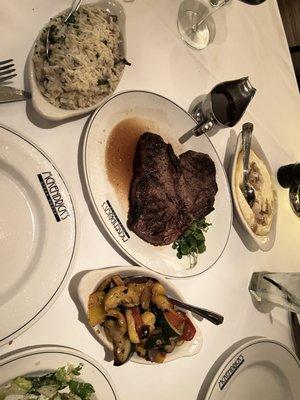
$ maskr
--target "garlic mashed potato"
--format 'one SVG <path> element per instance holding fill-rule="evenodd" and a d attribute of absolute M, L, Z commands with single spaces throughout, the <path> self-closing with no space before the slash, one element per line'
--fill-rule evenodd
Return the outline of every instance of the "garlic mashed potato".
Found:
<path fill-rule="evenodd" d="M 270 230 L 274 214 L 274 209 L 275 197 L 272 179 L 263 161 L 255 154 L 253 150 L 250 150 L 249 165 L 249 184 L 255 189 L 255 202 L 251 209 L 245 198 L 241 189 L 243 180 L 243 152 L 241 151 L 238 157 L 235 175 L 235 190 L 240 209 L 247 223 L 255 234 L 260 236 L 264 236 L 268 234 Z"/>

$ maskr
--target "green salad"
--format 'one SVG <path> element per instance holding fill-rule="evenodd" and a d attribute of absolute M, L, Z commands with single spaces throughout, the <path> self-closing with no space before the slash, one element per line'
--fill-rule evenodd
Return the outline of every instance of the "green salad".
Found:
<path fill-rule="evenodd" d="M 7 383 L 0 386 L 0 400 L 49 400 L 89 400 L 95 391 L 92 385 L 78 380 L 83 364 L 80 364 L 76 367 L 69 365 L 59 368 L 55 371 L 41 376 L 19 376 Z"/>

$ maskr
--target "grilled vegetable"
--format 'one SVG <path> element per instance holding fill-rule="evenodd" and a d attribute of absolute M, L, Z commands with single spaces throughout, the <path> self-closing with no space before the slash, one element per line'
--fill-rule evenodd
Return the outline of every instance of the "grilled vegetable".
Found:
<path fill-rule="evenodd" d="M 145 358 L 147 354 L 147 350 L 143 347 L 141 343 L 137 344 L 136 343 L 135 349 L 136 353 L 141 357 Z"/>
<path fill-rule="evenodd" d="M 95 293 L 91 294 L 89 298 L 89 309 L 88 316 L 90 324 L 94 326 L 99 323 L 103 325 L 107 339 L 113 344 L 114 358 L 114 366 L 122 365 L 129 359 L 134 351 L 140 356 L 153 362 L 160 363 L 164 361 L 167 353 L 172 353 L 176 347 L 186 340 L 193 340 L 196 330 L 190 319 L 182 312 L 174 308 L 173 304 L 168 300 L 165 288 L 160 282 L 155 279 L 141 276 L 123 278 L 119 275 L 112 275 L 103 281 Z"/>
<path fill-rule="evenodd" d="M 155 295 L 166 295 L 166 291 L 164 287 L 159 282 L 155 282 L 152 287 L 151 290 L 152 294 Z"/>
<path fill-rule="evenodd" d="M 195 335 L 196 331 L 196 329 L 191 320 L 185 315 L 185 321 L 183 333 L 181 336 L 181 339 L 185 341 L 189 341 L 193 339 Z"/>
<path fill-rule="evenodd" d="M 106 291 L 110 289 L 111 279 L 111 277 L 109 277 L 105 279 L 99 286 L 97 290 L 98 291 Z"/>
<path fill-rule="evenodd" d="M 184 316 L 179 314 L 174 310 L 169 310 L 171 311 L 159 312 L 157 316 L 158 322 L 162 329 L 162 330 L 167 337 L 172 338 L 178 337 L 182 335 L 184 330 L 185 321 L 185 317 Z"/>
<path fill-rule="evenodd" d="M 145 349 L 159 348 L 164 346 L 166 345 L 170 345 L 170 341 L 169 338 L 165 336 L 163 332 L 161 332 L 157 334 L 148 338 L 144 346 Z"/>
<path fill-rule="evenodd" d="M 140 301 L 141 303 L 141 307 L 144 309 L 142 310 L 147 310 L 149 307 L 151 299 L 152 294 L 151 291 L 151 286 L 147 285 L 143 291 L 141 295 Z"/>
<path fill-rule="evenodd" d="M 163 363 L 165 359 L 166 355 L 166 353 L 154 348 L 155 349 L 152 349 L 148 350 L 148 357 L 150 361 L 157 363 Z"/>
<path fill-rule="evenodd" d="M 118 346 L 114 346 L 114 365 L 116 366 L 120 366 L 122 365 L 129 360 L 132 355 L 134 351 L 134 346 L 128 338 L 122 338 L 124 339 L 120 342 L 119 342 Z"/>
<path fill-rule="evenodd" d="M 154 330 L 155 328 L 156 317 L 155 316 L 152 312 L 148 311 L 145 311 L 141 316 L 142 319 L 144 324 L 149 327 L 150 332 Z"/>
<path fill-rule="evenodd" d="M 105 292 L 101 291 L 96 291 L 89 296 L 88 305 L 88 318 L 89 324 L 93 327 L 104 322 L 106 315 L 104 307 L 104 304 Z"/>
<path fill-rule="evenodd" d="M 104 322 L 104 326 L 107 337 L 110 338 L 113 344 L 114 358 L 114 365 L 119 366 L 125 363 L 130 358 L 134 351 L 134 346 L 132 342 L 120 332 L 120 330 L 116 321 L 109 319 Z"/>
<path fill-rule="evenodd" d="M 118 323 L 119 329 L 121 334 L 125 334 L 127 331 L 127 324 L 125 316 L 118 310 L 116 309 L 112 309 L 107 312 L 107 317 L 112 317 L 116 319 Z"/>
<path fill-rule="evenodd" d="M 168 344 L 164 346 L 164 350 L 168 353 L 172 353 L 176 345 L 176 341 L 174 339 L 170 339 L 170 344 Z"/>
<path fill-rule="evenodd" d="M 144 323 L 142 318 L 141 315 L 139 307 L 135 307 L 133 308 L 132 309 L 132 314 L 134 319 L 136 330 L 140 339 L 146 338 L 148 335 L 150 331 L 150 328 L 145 324 Z"/>
<path fill-rule="evenodd" d="M 113 275 L 111 278 L 113 282 L 116 286 L 124 286 L 124 283 L 121 277 L 119 276 L 121 275 Z"/>
<path fill-rule="evenodd" d="M 107 294 L 106 295 L 104 301 L 104 307 L 106 311 L 116 308 L 119 306 L 123 299 L 125 294 L 126 288 L 125 286 L 116 286 L 112 288 L 111 288 Z"/>
<path fill-rule="evenodd" d="M 125 307 L 134 307 L 140 305 L 140 298 L 143 291 L 145 287 L 145 284 L 130 283 L 126 286 L 116 286 L 110 289 L 105 298 L 104 304 L 106 312 L 107 311 L 112 308 L 116 308 L 121 305 Z"/>
<path fill-rule="evenodd" d="M 136 329 L 135 322 L 133 315 L 133 313 L 131 309 L 126 309 L 125 313 L 127 322 L 127 325 L 129 338 L 132 343 L 139 343 L 140 341 L 140 339 Z"/>
<path fill-rule="evenodd" d="M 162 295 L 152 295 L 151 302 L 155 304 L 160 309 L 163 311 L 166 310 L 171 310 L 173 307 L 172 303 L 168 300 L 166 296 Z"/>

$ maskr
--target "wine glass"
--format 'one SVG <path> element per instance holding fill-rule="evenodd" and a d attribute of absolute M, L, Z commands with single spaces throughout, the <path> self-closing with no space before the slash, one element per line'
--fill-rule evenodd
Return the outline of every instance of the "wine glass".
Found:
<path fill-rule="evenodd" d="M 225 5 L 228 4 L 231 0 L 209 0 L 204 1 L 196 0 L 184 0 L 179 7 L 177 23 L 179 32 L 183 41 L 192 48 L 197 49 L 204 49 L 212 39 L 215 31 L 215 27 L 212 15 Z"/>
<path fill-rule="evenodd" d="M 178 29 L 182 39 L 186 44 L 195 49 L 202 49 L 206 47 L 213 38 L 216 28 L 212 16 L 225 5 L 229 4 L 233 0 L 184 0 L 179 7 L 177 23 Z M 266 0 L 239 0 L 250 5 L 257 5 L 262 3 Z"/>

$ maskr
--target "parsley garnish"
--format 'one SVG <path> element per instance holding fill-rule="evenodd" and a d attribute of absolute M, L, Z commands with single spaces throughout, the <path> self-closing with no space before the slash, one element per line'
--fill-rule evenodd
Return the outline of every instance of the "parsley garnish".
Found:
<path fill-rule="evenodd" d="M 207 223 L 204 218 L 194 221 L 190 227 L 173 243 L 172 248 L 177 250 L 177 256 L 180 260 L 184 256 L 189 256 L 190 262 L 190 268 L 193 268 L 197 262 L 198 254 L 205 252 L 206 248 L 205 242 L 205 238 L 203 232 L 206 232 L 211 224 Z"/>

